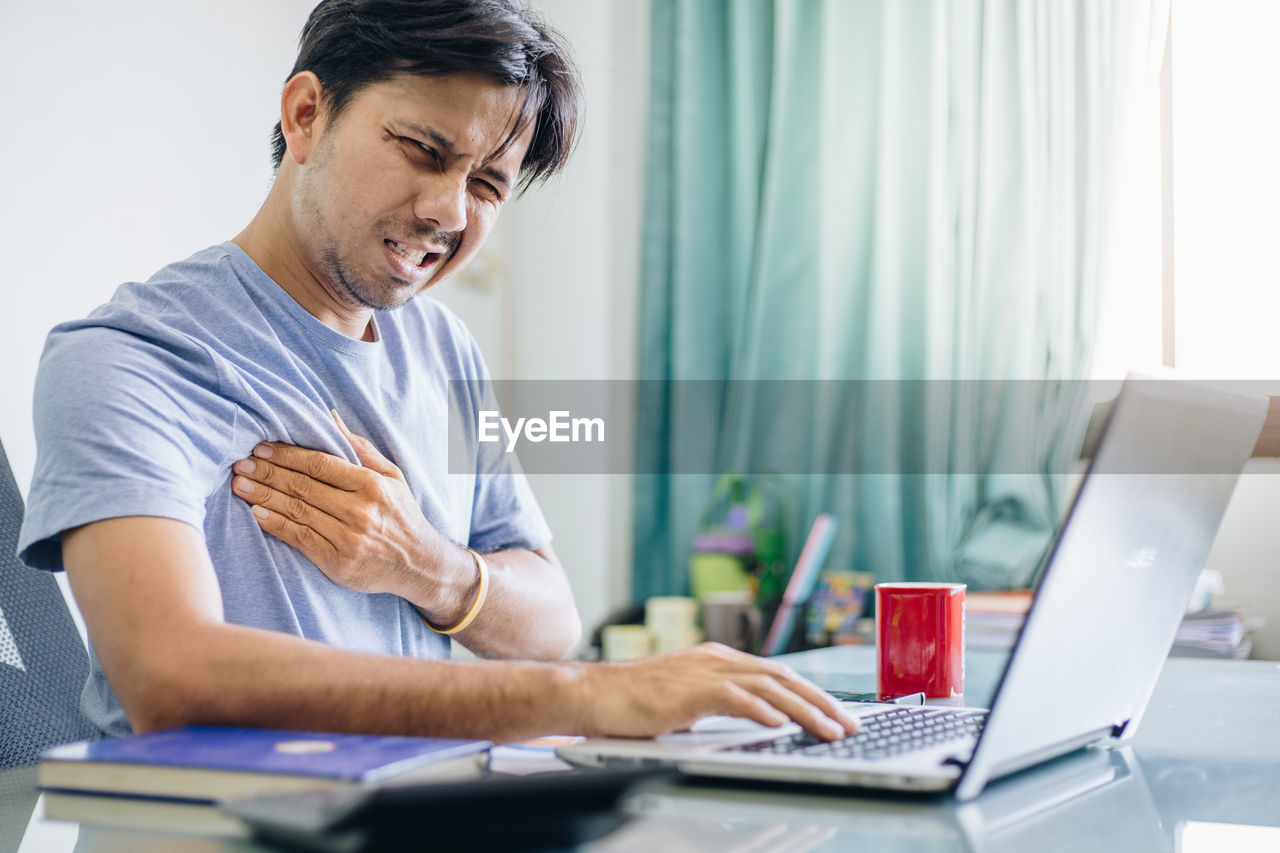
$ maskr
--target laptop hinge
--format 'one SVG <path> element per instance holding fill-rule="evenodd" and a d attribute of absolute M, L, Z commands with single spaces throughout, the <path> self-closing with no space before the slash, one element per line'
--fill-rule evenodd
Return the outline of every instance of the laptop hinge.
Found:
<path fill-rule="evenodd" d="M 1049 745 L 995 764 L 992 768 L 988 778 L 995 779 L 1076 750 L 1105 739 L 1109 731 L 1106 727 L 1054 744 Z"/>

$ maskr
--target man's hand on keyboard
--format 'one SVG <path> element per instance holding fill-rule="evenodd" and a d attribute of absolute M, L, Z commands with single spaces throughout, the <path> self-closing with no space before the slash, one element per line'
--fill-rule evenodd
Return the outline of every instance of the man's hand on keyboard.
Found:
<path fill-rule="evenodd" d="M 687 728 L 698 719 L 715 713 L 746 718 L 768 726 L 778 726 L 792 720 L 817 737 L 833 741 L 858 731 L 857 720 L 827 693 L 782 664 L 740 652 L 718 643 L 705 643 L 691 649 L 633 661 L 584 667 L 581 681 L 583 718 L 577 730 L 593 735 L 644 737 Z"/>

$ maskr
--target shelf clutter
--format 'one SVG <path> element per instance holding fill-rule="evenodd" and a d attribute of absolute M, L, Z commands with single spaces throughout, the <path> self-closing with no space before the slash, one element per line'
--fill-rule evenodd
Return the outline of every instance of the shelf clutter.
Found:
<path fill-rule="evenodd" d="M 1252 641 L 1250 635 L 1265 623 L 1261 617 L 1249 617 L 1243 608 L 1228 609 L 1214 609 L 1186 616 L 1179 628 L 1171 652 L 1171 656 L 1216 658 L 1247 659 L 1252 651 Z"/>
<path fill-rule="evenodd" d="M 1033 598 L 1033 591 L 1028 589 L 1001 591 L 967 591 L 966 596 L 966 644 L 969 649 L 1007 650 L 1012 648 L 1020 631 Z"/>
<path fill-rule="evenodd" d="M 1265 623 L 1262 618 L 1249 616 L 1245 608 L 1224 603 L 1221 596 L 1224 591 L 1220 575 L 1212 570 L 1205 570 L 1192 596 L 1187 613 L 1178 629 L 1170 654 L 1176 657 L 1247 659 L 1252 651 L 1251 635 Z M 974 649 L 1005 650 L 1012 648 L 1034 597 L 1032 590 L 1010 590 L 1006 591 L 968 591 L 966 598 L 966 639 L 968 647 Z"/>

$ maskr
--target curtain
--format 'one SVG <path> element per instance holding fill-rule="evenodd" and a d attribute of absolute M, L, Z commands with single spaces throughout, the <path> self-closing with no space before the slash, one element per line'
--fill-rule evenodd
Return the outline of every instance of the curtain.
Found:
<path fill-rule="evenodd" d="M 1105 251 L 1111 173 L 1130 100 L 1156 84 L 1169 0 L 653 0 L 651 113 L 641 301 L 640 376 L 668 390 L 647 398 L 637 426 L 634 597 L 686 592 L 689 544 L 715 477 L 672 466 L 677 453 L 705 444 L 715 470 L 732 471 L 779 441 L 801 442 L 808 457 L 803 471 L 784 472 L 797 509 L 790 518 L 792 556 L 816 512 L 832 512 L 843 524 L 827 565 L 873 571 L 879 579 L 961 580 L 987 589 L 1028 584 L 1061 516 L 1065 476 L 1079 450 L 1102 257 Z M 874 392 L 820 395 L 820 405 L 762 414 L 749 401 L 752 380 L 874 380 Z M 680 381 L 731 380 L 710 385 L 691 416 Z M 857 459 L 891 460 L 873 473 L 819 473 L 860 470 Z"/>

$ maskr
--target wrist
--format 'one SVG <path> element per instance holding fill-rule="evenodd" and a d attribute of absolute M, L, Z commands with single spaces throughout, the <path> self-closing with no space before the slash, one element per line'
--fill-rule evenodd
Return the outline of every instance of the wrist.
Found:
<path fill-rule="evenodd" d="M 408 558 L 410 569 L 401 596 L 411 602 L 430 623 L 438 625 L 453 625 L 467 612 L 476 590 L 476 565 L 469 552 L 455 544 L 437 531 L 429 530 L 421 541 L 421 548 Z"/>
<path fill-rule="evenodd" d="M 445 626 L 440 626 L 427 619 L 428 627 L 439 633 L 451 635 L 463 632 L 475 621 L 486 602 L 490 585 L 488 565 L 484 558 L 477 552 L 469 548 L 463 548 L 466 553 L 474 563 L 477 578 L 474 596 L 470 600 L 470 606 L 461 617 Z"/>
<path fill-rule="evenodd" d="M 556 695 L 563 698 L 563 707 L 569 710 L 568 733 L 588 737 L 598 737 L 603 733 L 597 722 L 599 698 L 598 682 L 613 665 L 608 663 L 570 663 L 559 666 L 560 680 L 556 686 Z"/>

